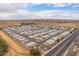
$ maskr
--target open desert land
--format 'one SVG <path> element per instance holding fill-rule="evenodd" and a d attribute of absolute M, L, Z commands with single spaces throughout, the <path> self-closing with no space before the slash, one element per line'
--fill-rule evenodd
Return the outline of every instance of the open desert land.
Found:
<path fill-rule="evenodd" d="M 58 20 L 9 20 L 5 21 L 7 20 L 3 20 L 1 21 L 0 22 L 0 27 L 12 26 L 19 25 L 21 23 L 35 23 L 41 26 L 47 26 L 52 27 L 50 26 L 57 27 L 61 27 L 59 26 L 68 27 L 74 27 L 79 28 L 79 21 L 77 20 L 63 20 L 65 21 L 61 20 L 56 21 Z"/>

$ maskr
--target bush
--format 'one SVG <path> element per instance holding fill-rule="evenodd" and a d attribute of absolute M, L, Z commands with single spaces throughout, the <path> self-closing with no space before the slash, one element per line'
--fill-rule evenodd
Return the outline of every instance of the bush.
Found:
<path fill-rule="evenodd" d="M 5 54 L 6 52 L 7 54 L 8 48 L 8 47 L 5 42 L 1 39 L 0 40 L 0 56 Z"/>
<path fill-rule="evenodd" d="M 59 42 L 59 39 L 57 39 L 57 42 Z"/>
<path fill-rule="evenodd" d="M 31 55 L 34 56 L 40 56 L 41 54 L 41 53 L 38 48 L 32 48 L 31 51 Z"/>

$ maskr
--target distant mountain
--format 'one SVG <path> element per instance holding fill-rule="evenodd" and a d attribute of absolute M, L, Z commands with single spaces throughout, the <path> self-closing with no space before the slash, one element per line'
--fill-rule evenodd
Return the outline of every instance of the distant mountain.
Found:
<path fill-rule="evenodd" d="M 19 19 L 21 20 L 17 19 L 19 20 L 14 19 L 8 20 L 9 19 L 5 20 L 0 20 L 0 22 L 4 22 L 13 21 L 47 21 L 60 22 L 64 22 L 64 23 L 68 22 L 72 22 L 75 23 L 73 22 L 79 23 L 79 20 L 75 20 L 65 19 Z"/>

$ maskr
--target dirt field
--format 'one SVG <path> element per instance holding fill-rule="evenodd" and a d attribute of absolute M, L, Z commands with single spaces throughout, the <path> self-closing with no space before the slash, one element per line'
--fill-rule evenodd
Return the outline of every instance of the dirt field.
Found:
<path fill-rule="evenodd" d="M 15 55 L 30 55 L 30 53 L 28 49 L 25 49 L 20 45 L 13 41 L 12 37 L 11 39 L 7 34 L 4 33 L 6 32 L 0 31 L 0 35 L 2 39 L 3 38 L 10 47 L 15 51 Z"/>
<path fill-rule="evenodd" d="M 39 21 L 35 20 L 29 20 L 31 21 L 27 20 L 17 20 L 11 21 L 7 20 L 9 21 L 0 21 L 0 27 L 12 26 L 19 25 L 21 23 L 35 23 L 42 26 L 51 26 L 49 27 L 53 26 L 58 27 L 62 26 L 67 27 L 75 27 L 79 28 L 79 21 L 54 21 L 42 20 L 37 20 Z"/>

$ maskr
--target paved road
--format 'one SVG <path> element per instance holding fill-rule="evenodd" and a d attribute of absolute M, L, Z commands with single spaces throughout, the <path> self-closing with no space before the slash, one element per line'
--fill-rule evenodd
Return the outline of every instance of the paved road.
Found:
<path fill-rule="evenodd" d="M 77 41 L 79 39 L 79 35 L 74 39 L 76 40 L 72 42 L 72 43 L 69 48 L 68 50 L 67 48 L 68 53 L 67 51 L 66 56 L 74 56 L 76 55 L 72 53 L 73 51 L 74 48 L 75 50 L 75 41 Z"/>
<path fill-rule="evenodd" d="M 71 33 L 73 34 L 68 37 L 64 39 L 66 40 L 63 41 L 58 45 L 46 54 L 46 56 L 59 56 L 63 54 L 66 49 L 66 47 L 67 49 L 70 44 L 76 37 L 79 33 L 77 29 L 74 33 Z"/>

